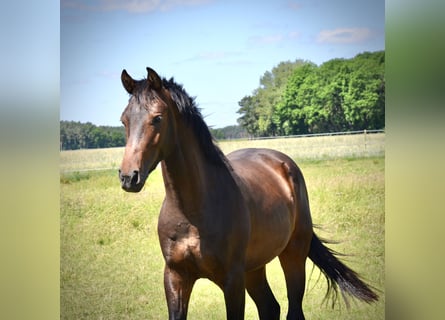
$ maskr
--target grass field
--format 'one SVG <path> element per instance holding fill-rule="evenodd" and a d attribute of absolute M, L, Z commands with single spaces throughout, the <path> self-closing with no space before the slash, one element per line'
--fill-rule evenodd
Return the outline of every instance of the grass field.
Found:
<path fill-rule="evenodd" d="M 140 194 L 125 193 L 120 189 L 116 170 L 80 171 L 86 169 L 118 166 L 123 149 L 113 149 L 61 152 L 61 172 L 69 171 L 61 174 L 60 198 L 61 218 L 60 234 L 61 240 L 60 254 L 61 258 L 60 288 L 61 294 L 61 319 L 166 319 L 167 313 L 163 285 L 163 263 L 156 232 L 157 219 L 164 193 L 160 170 L 154 170 Z M 327 283 L 316 268 L 312 273 L 312 262 L 307 263 L 308 277 L 304 305 L 304 309 L 307 319 L 384 319 L 384 224 L 385 220 L 384 203 L 384 155 L 370 157 L 322 158 L 315 160 L 305 158 L 298 162 L 304 174 L 307 183 L 314 223 L 323 226 L 316 231 L 320 236 L 342 241 L 332 247 L 337 251 L 352 255 L 345 258 L 348 265 L 361 274 L 371 284 L 380 290 L 381 300 L 375 304 L 352 303 L 348 310 L 342 302 L 333 309 L 328 305 L 322 305 Z M 206 280 L 198 280 L 191 297 L 189 319 L 225 319 L 223 293 L 213 284 Z M 272 289 L 282 308 L 281 319 L 285 319 L 287 303 L 284 279 L 278 261 L 274 260 L 268 265 L 267 272 Z M 246 304 L 246 319 L 258 319 L 255 306 L 247 295 Z M 238 147 L 255 145 L 256 141 L 245 141 L 239 144 L 221 143 L 222 149 L 227 152 Z M 276 145 L 267 147 L 298 149 L 290 140 L 280 144 L 278 140 L 272 140 Z M 299 156 L 291 155 L 298 160 Z"/>

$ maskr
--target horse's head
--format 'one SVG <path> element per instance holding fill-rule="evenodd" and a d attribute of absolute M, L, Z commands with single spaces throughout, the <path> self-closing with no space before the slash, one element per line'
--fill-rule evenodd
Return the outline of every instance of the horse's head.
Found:
<path fill-rule="evenodd" d="M 157 165 L 171 150 L 174 143 L 175 129 L 173 110 L 172 106 L 174 103 L 168 91 L 163 87 L 163 82 L 154 70 L 147 68 L 148 75 L 146 80 L 141 80 L 137 81 L 131 78 L 125 69 L 122 72 L 121 79 L 124 87 L 130 96 L 128 105 L 122 114 L 121 120 L 125 127 L 126 131 L 126 144 L 124 156 L 119 172 L 119 176 L 122 188 L 126 191 L 131 192 L 139 192 L 142 188 L 149 174 L 155 169 Z"/>

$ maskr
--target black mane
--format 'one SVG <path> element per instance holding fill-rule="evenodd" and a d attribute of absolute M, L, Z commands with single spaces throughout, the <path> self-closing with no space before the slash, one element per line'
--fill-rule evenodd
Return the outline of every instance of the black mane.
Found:
<path fill-rule="evenodd" d="M 226 158 L 218 146 L 216 145 L 208 127 L 204 120 L 200 110 L 197 106 L 194 97 L 190 97 L 183 87 L 182 85 L 176 83 L 173 78 L 168 79 L 162 79 L 164 87 L 169 91 L 172 98 L 176 104 L 180 114 L 182 115 L 186 123 L 190 125 L 207 159 L 213 163 L 219 165 L 228 165 Z"/>

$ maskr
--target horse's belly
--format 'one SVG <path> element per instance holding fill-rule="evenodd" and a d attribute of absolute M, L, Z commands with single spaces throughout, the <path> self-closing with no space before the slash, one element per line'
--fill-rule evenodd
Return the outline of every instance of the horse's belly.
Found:
<path fill-rule="evenodd" d="M 251 235 L 248 245 L 246 259 L 246 271 L 255 269 L 269 262 L 281 253 L 287 245 L 293 232 L 294 220 L 293 214 L 284 203 L 279 204 L 270 211 L 260 217 L 256 217 L 256 222 L 252 224 Z"/>

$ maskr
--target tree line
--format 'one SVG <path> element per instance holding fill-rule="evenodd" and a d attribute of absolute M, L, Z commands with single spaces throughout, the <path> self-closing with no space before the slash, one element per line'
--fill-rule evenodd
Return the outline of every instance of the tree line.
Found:
<path fill-rule="evenodd" d="M 370 129 L 383 129 L 385 125 L 385 76 L 384 72 L 385 56 L 385 51 L 367 52 L 359 54 L 351 59 L 333 59 L 318 66 L 310 61 L 301 60 L 282 62 L 270 71 L 266 71 L 260 79 L 260 86 L 252 94 L 241 99 L 238 112 L 241 116 L 237 121 L 250 134 L 256 136 L 268 136 L 347 131 Z"/>
<path fill-rule="evenodd" d="M 70 121 L 60 121 L 60 150 L 67 150 L 85 149 L 100 148 L 121 147 L 125 146 L 126 139 L 125 134 L 125 128 L 122 126 L 117 127 L 107 126 L 97 126 L 89 122 L 85 123 Z M 222 128 L 210 128 L 213 137 L 218 140 L 246 138 L 250 135 L 239 124 Z"/>
<path fill-rule="evenodd" d="M 85 123 L 70 121 L 60 121 L 60 150 L 67 150 L 81 149 L 94 148 L 99 148 L 120 147 L 125 145 L 125 130 L 123 126 L 119 127 L 105 126 L 97 126 L 89 122 Z"/>
<path fill-rule="evenodd" d="M 244 128 L 239 125 L 230 125 L 232 126 L 227 126 L 223 128 L 210 128 L 210 131 L 213 137 L 217 140 L 231 140 L 236 139 L 249 138 L 249 134 Z"/>

